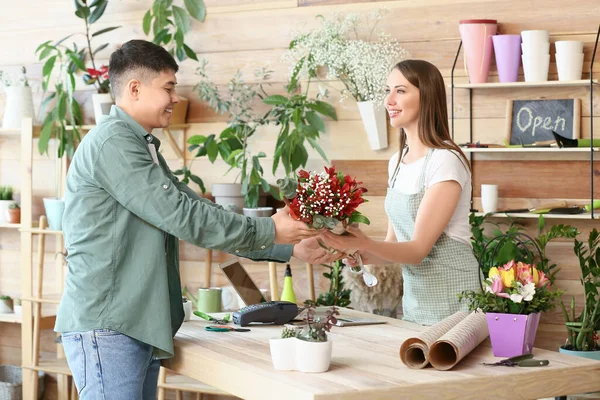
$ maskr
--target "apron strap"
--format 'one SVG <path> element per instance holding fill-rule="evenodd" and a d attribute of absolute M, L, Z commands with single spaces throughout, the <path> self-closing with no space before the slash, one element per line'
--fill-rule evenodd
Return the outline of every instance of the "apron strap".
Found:
<path fill-rule="evenodd" d="M 426 189 L 425 184 L 425 179 L 428 165 L 432 154 L 435 149 L 432 148 L 428 150 L 428 151 L 425 158 L 418 182 L 418 191 L 422 191 Z"/>

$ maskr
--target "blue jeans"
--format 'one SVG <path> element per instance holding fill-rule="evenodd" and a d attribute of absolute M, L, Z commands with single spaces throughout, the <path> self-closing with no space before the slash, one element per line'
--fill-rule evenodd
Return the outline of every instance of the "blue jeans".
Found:
<path fill-rule="evenodd" d="M 153 347 L 115 331 L 104 329 L 99 329 L 95 331 L 62 333 L 62 341 L 66 358 L 81 400 L 155 400 L 160 362 L 152 357 Z"/>

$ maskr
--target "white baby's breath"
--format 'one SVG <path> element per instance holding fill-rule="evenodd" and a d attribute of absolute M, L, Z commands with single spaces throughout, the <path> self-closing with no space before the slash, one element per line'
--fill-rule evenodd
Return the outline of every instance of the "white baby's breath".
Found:
<path fill-rule="evenodd" d="M 342 93 L 342 101 L 350 95 L 357 101 L 373 100 L 377 104 L 381 104 L 385 96 L 384 89 L 387 77 L 393 65 L 408 57 L 408 52 L 391 36 L 382 32 L 375 33 L 376 26 L 384 14 L 384 10 L 376 10 L 367 15 L 354 13 L 344 15 L 334 14 L 327 18 L 319 16 L 322 22 L 321 27 L 307 33 L 297 33 L 290 50 L 283 58 L 292 63 L 292 73 L 296 70 L 301 62 L 300 76 L 304 78 L 322 71 L 325 79 L 338 79 L 346 86 Z"/>

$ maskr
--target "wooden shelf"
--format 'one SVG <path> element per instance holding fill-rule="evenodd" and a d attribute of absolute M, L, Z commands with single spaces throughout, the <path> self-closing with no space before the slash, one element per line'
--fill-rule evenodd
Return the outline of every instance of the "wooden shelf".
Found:
<path fill-rule="evenodd" d="M 13 313 L 9 314 L 0 313 L 0 323 L 7 323 L 22 324 L 22 315 L 17 315 Z M 41 322 L 41 329 L 52 329 L 55 323 L 56 317 L 55 315 L 43 315 Z"/>
<path fill-rule="evenodd" d="M 466 153 L 533 153 L 590 153 L 590 147 L 563 148 L 551 147 L 534 147 L 514 148 L 510 147 L 488 148 L 469 148 L 461 147 L 461 150 Z M 593 151 L 596 152 L 600 151 L 600 148 L 594 146 Z"/>
<path fill-rule="evenodd" d="M 19 229 L 21 226 L 21 224 L 2 223 L 0 223 L 0 224 L 0 229 Z"/>
<path fill-rule="evenodd" d="M 543 215 L 545 219 L 570 219 L 591 220 L 591 213 L 575 214 L 551 214 L 547 213 L 545 214 L 523 213 L 495 213 L 487 215 L 488 217 L 499 218 L 522 218 L 537 219 L 541 215 Z M 600 210 L 596 210 L 594 214 L 594 219 L 600 219 Z M 475 213 L 476 216 L 483 216 L 487 214 L 480 212 Z"/>
<path fill-rule="evenodd" d="M 21 228 L 20 231 L 23 232 L 27 232 L 35 234 L 41 234 L 58 235 L 62 235 L 62 230 L 60 231 L 51 230 L 47 229 L 31 228 Z"/>
<path fill-rule="evenodd" d="M 535 87 L 585 87 L 590 85 L 590 79 L 585 80 L 567 81 L 556 81 L 534 82 L 521 82 L 503 83 L 499 82 L 483 83 L 479 83 L 473 84 L 469 83 L 465 84 L 455 84 L 453 88 L 474 89 L 501 88 L 517 88 L 524 87 L 528 88 Z M 594 79 L 593 82 L 598 84 L 598 80 Z M 451 88 L 451 85 L 447 86 Z"/>
<path fill-rule="evenodd" d="M 71 371 L 67 363 L 66 359 L 56 359 L 54 360 L 40 360 L 38 366 L 27 365 L 23 365 L 22 368 L 51 373 L 62 375 L 66 375 L 71 376 Z"/>
<path fill-rule="evenodd" d="M 61 294 L 47 294 L 49 295 L 44 295 L 43 298 L 33 297 L 23 297 L 22 296 L 21 301 L 28 301 L 36 303 L 49 304 L 56 304 L 58 305 L 62 296 Z"/>
<path fill-rule="evenodd" d="M 169 375 L 166 379 L 166 383 L 158 383 L 158 387 L 160 387 L 169 390 L 178 390 L 183 391 L 196 392 L 205 394 L 230 396 L 230 394 L 214 387 L 207 385 L 203 383 L 187 377 L 183 375 Z"/>

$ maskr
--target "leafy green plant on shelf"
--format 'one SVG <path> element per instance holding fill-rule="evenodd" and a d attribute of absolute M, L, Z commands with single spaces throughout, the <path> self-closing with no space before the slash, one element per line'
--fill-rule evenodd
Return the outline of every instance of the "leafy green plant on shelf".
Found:
<path fill-rule="evenodd" d="M 0 186 L 0 200 L 6 201 L 10 201 L 13 200 L 13 187 L 8 185 L 6 186 Z"/>
<path fill-rule="evenodd" d="M 188 58 L 198 61 L 197 55 L 184 41 L 185 35 L 190 31 L 191 27 L 192 19 L 200 22 L 204 22 L 206 15 L 206 7 L 203 0 L 184 0 L 184 8 L 173 4 L 173 0 L 154 0 L 152 8 L 147 11 L 143 18 L 143 30 L 146 35 L 153 34 L 153 42 L 158 45 L 162 45 L 169 51 L 172 56 L 177 57 L 180 62 Z"/>
<path fill-rule="evenodd" d="M 577 317 L 575 309 L 576 303 L 573 295 L 568 311 L 561 299 L 560 305 L 564 316 L 568 334 L 567 341 L 562 348 L 567 350 L 580 351 L 600 351 L 600 346 L 598 342 L 598 333 L 600 329 L 600 234 L 595 227 L 589 234 L 587 242 L 574 241 L 574 252 L 578 259 L 581 273 L 581 281 L 584 290 L 582 311 Z"/>

